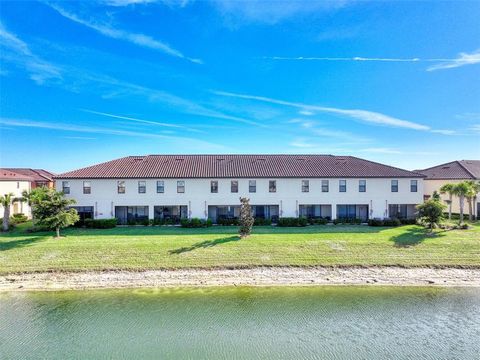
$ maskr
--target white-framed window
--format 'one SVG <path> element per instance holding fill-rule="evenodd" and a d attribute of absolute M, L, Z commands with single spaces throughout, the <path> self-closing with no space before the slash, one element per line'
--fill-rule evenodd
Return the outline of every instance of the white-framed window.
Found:
<path fill-rule="evenodd" d="M 366 192 L 366 180 L 359 180 L 359 192 Z"/>
<path fill-rule="evenodd" d="M 218 181 L 211 181 L 211 193 L 218 193 Z"/>
<path fill-rule="evenodd" d="M 347 187 L 346 180 L 339 180 L 339 192 L 345 192 L 347 191 Z"/>
<path fill-rule="evenodd" d="M 322 192 L 329 192 L 329 180 L 322 180 L 321 187 L 322 185 Z"/>
<path fill-rule="evenodd" d="M 238 193 L 238 181 L 236 180 L 232 180 L 231 183 L 231 193 Z"/>
<path fill-rule="evenodd" d="M 125 194 L 126 189 L 125 186 L 125 181 L 117 181 L 117 193 L 120 194 Z"/>
<path fill-rule="evenodd" d="M 411 180 L 410 183 L 410 191 L 413 192 L 417 192 L 418 190 L 418 181 L 416 180 Z"/>
<path fill-rule="evenodd" d="M 302 192 L 309 192 L 309 180 L 302 180 L 301 187 Z"/>
<path fill-rule="evenodd" d="M 62 192 L 65 194 L 70 194 L 70 186 L 69 181 L 62 181 Z"/>
<path fill-rule="evenodd" d="M 398 192 L 398 180 L 391 180 L 391 192 Z"/>
<path fill-rule="evenodd" d="M 91 194 L 91 182 L 89 181 L 84 181 L 83 184 L 83 194 Z"/>
<path fill-rule="evenodd" d="M 255 193 L 256 191 L 256 180 L 249 180 L 249 192 L 251 193 Z"/>
<path fill-rule="evenodd" d="M 177 181 L 177 193 L 185 193 L 185 181 Z"/>
<path fill-rule="evenodd" d="M 145 194 L 146 192 L 146 181 L 138 181 L 138 193 L 141 194 Z"/>
<path fill-rule="evenodd" d="M 156 189 L 157 193 L 164 193 L 164 182 L 163 180 L 158 180 L 160 181 L 157 181 L 156 185 L 157 191 Z"/>

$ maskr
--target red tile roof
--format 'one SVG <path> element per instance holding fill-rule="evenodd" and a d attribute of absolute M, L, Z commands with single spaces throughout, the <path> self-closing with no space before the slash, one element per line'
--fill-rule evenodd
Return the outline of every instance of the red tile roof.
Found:
<path fill-rule="evenodd" d="M 421 173 L 426 176 L 426 180 L 432 179 L 447 180 L 476 179 L 480 179 L 480 160 L 459 160 L 439 165 L 429 168 L 421 170 L 417 170 L 415 171 Z"/>
<path fill-rule="evenodd" d="M 31 177 L 25 175 L 10 171 L 9 169 L 0 168 L 0 181 L 28 181 L 30 182 L 35 180 Z"/>
<path fill-rule="evenodd" d="M 424 177 L 420 174 L 350 156 L 316 155 L 148 155 L 146 156 L 130 156 L 57 175 L 56 179 L 93 178 L 283 178 L 287 177 L 303 178 L 326 177 L 360 177 L 364 178 L 401 177 Z"/>
<path fill-rule="evenodd" d="M 47 171 L 43 169 L 20 168 L 19 168 L 6 168 L 5 170 L 11 171 L 16 173 L 19 174 L 30 177 L 34 180 L 31 181 L 39 181 L 43 182 L 48 181 L 53 181 L 53 178 L 54 174 Z"/>

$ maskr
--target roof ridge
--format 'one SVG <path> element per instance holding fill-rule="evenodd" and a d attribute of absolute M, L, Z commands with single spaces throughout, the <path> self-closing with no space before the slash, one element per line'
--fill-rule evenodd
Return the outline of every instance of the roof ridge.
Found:
<path fill-rule="evenodd" d="M 466 160 L 456 160 L 457 163 L 466 171 L 467 171 L 468 175 L 469 173 L 470 175 L 473 179 L 476 179 L 475 175 L 465 166 L 461 162 Z"/>

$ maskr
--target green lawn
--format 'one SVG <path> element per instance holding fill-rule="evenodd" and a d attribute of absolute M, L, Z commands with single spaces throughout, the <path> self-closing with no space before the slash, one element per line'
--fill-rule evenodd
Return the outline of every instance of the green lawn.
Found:
<path fill-rule="evenodd" d="M 17 272 L 64 271 L 119 269 L 137 270 L 156 269 L 268 266 L 390 265 L 411 266 L 453 266 L 480 267 L 480 223 L 469 230 L 437 231 L 435 236 L 427 236 L 423 228 L 414 225 L 391 228 L 346 225 L 330 226 L 312 226 L 304 228 L 255 227 L 253 235 L 247 239 L 239 240 L 236 227 L 215 227 L 204 229 L 185 229 L 174 227 L 122 227 L 104 230 L 84 229 L 68 229 L 63 232 L 66 237 L 58 239 L 53 238 L 51 233 L 26 233 L 27 223 L 6 234 L 0 235 L 0 274 Z"/>

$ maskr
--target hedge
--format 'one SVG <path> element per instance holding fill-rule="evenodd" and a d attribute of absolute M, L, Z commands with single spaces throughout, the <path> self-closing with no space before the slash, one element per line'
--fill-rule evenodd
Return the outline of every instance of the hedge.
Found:
<path fill-rule="evenodd" d="M 308 225 L 308 219 L 304 217 L 282 217 L 278 219 L 277 226 L 282 227 L 304 227 Z"/>
<path fill-rule="evenodd" d="M 116 218 L 113 218 L 109 219 L 85 219 L 84 222 L 85 227 L 90 228 L 103 229 L 116 227 L 117 223 L 117 219 Z"/>
<path fill-rule="evenodd" d="M 212 222 L 211 219 L 203 220 L 205 219 L 194 218 L 190 218 L 192 219 L 181 219 L 180 223 L 182 227 L 187 228 L 197 228 L 208 227 L 212 226 Z"/>

